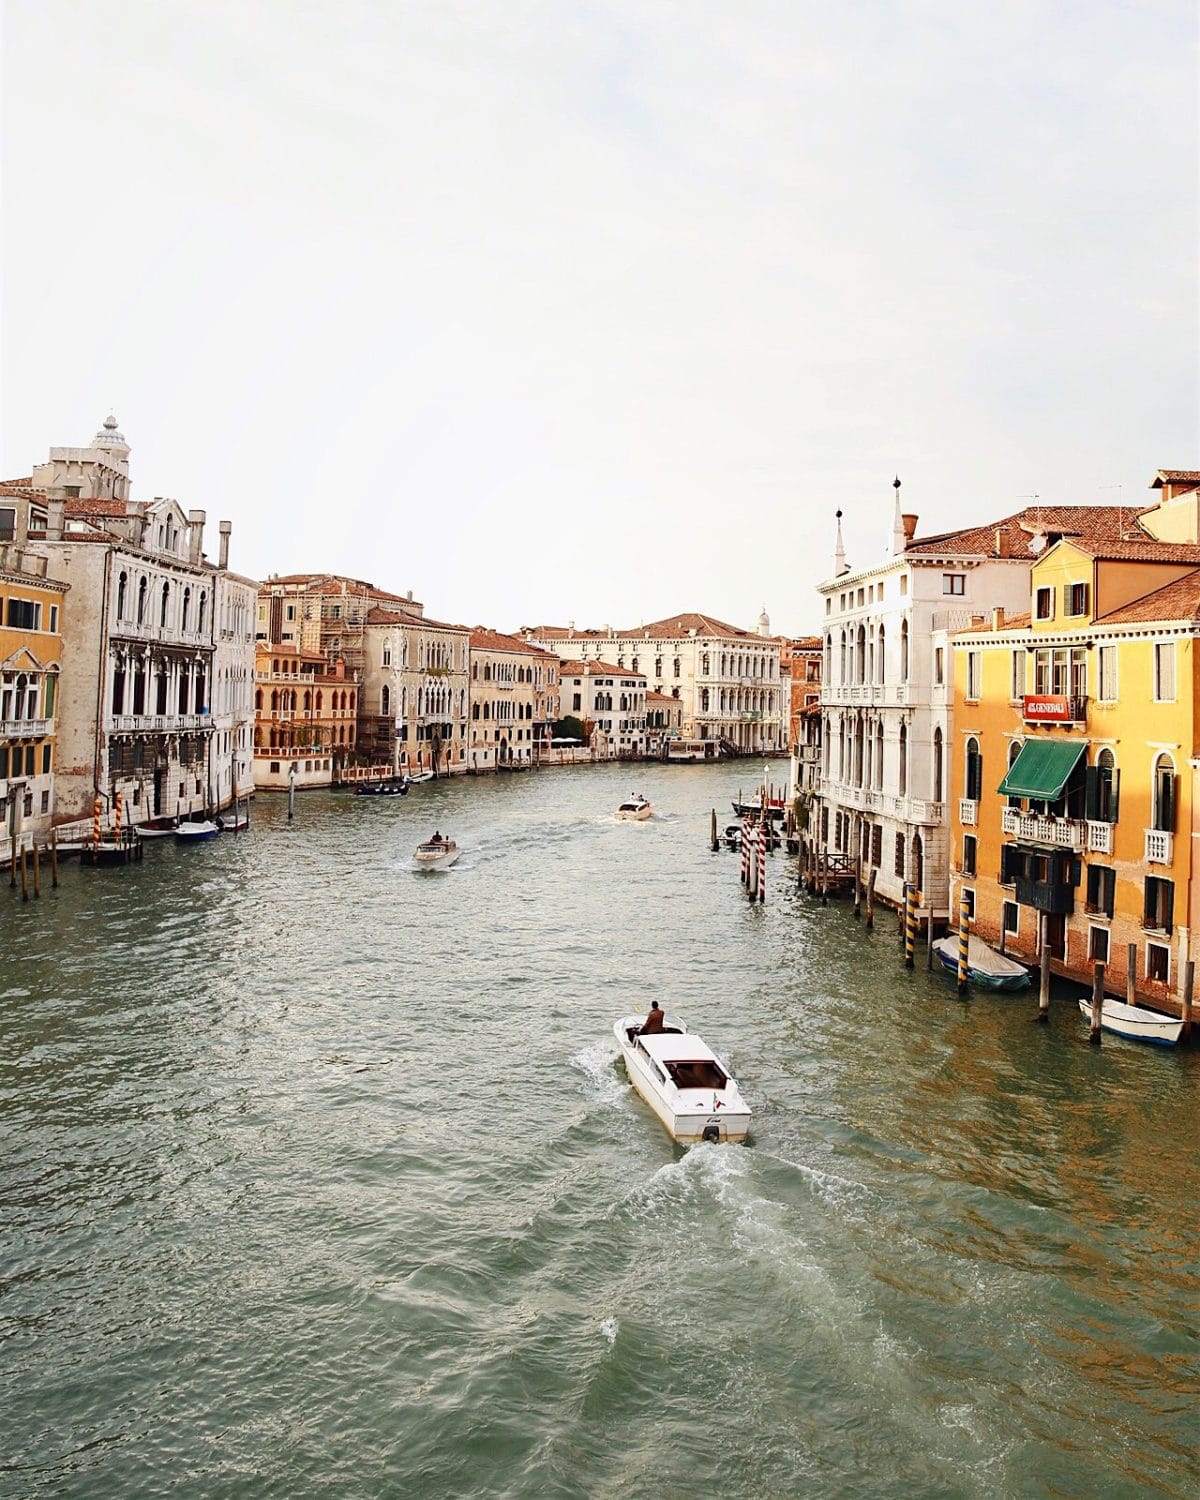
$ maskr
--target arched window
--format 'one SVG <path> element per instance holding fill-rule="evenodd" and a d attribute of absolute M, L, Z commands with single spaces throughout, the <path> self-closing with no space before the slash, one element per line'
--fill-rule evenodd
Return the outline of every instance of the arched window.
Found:
<path fill-rule="evenodd" d="M 185 587 L 183 595 L 182 606 L 182 628 L 187 631 L 190 627 L 191 591 L 190 587 Z"/>
<path fill-rule="evenodd" d="M 875 789 L 882 789 L 883 783 L 883 757 L 884 735 L 882 719 L 877 722 L 875 738 L 876 742 L 875 759 Z"/>
<path fill-rule="evenodd" d="M 854 679 L 856 683 L 861 684 L 865 681 L 866 637 L 865 627 L 860 625 L 857 632 L 855 656 Z"/>
<path fill-rule="evenodd" d="M 256 712 L 261 712 L 263 707 L 263 693 L 261 689 L 257 689 L 255 696 L 255 706 Z"/>
<path fill-rule="evenodd" d="M 1010 772 L 1014 765 L 1022 747 L 1022 742 L 1014 741 L 1009 745 L 1008 758 L 1008 769 Z M 1022 802 L 1021 797 L 1010 795 L 1007 800 L 1009 808 L 1020 810 Z"/>
<path fill-rule="evenodd" d="M 137 608 L 137 624 L 145 623 L 145 616 L 148 590 L 146 577 L 142 576 L 139 580 Z"/>
<path fill-rule="evenodd" d="M 386 717 L 390 715 L 391 696 L 389 685 L 383 684 L 381 691 L 381 714 Z"/>
<path fill-rule="evenodd" d="M 162 587 L 160 610 L 160 627 L 165 627 L 167 623 L 167 618 L 169 607 L 170 587 L 169 583 L 165 582 Z"/>
<path fill-rule="evenodd" d="M 279 695 L 278 690 L 273 690 L 271 696 L 271 712 L 276 713 L 279 708 Z"/>
<path fill-rule="evenodd" d="M 881 685 L 885 680 L 885 644 L 886 636 L 884 624 L 880 623 L 876 653 L 876 672 L 875 681 Z"/>
<path fill-rule="evenodd" d="M 898 790 L 901 796 L 907 795 L 908 762 L 908 738 L 907 725 L 901 724 L 899 735 L 899 757 Z"/>
<path fill-rule="evenodd" d="M 1116 767 L 1114 754 L 1111 749 L 1105 748 L 1098 753 L 1095 768 L 1090 768 L 1087 774 L 1086 816 L 1094 821 L 1115 824 L 1118 819 L 1119 789 L 1119 772 Z"/>
<path fill-rule="evenodd" d="M 907 682 L 910 669 L 909 642 L 909 628 L 907 618 L 901 623 L 900 642 L 900 682 Z"/>
<path fill-rule="evenodd" d="M 1159 755 L 1155 763 L 1154 778 L 1153 826 L 1155 830 L 1173 832 L 1175 828 L 1177 798 L 1175 769 L 1171 756 L 1165 752 Z"/>
<path fill-rule="evenodd" d="M 305 713 L 311 712 L 311 690 L 305 689 L 303 697 L 303 709 Z"/>
<path fill-rule="evenodd" d="M 840 651 L 839 674 L 839 681 L 841 685 L 845 685 L 848 681 L 847 674 L 847 640 L 846 631 L 843 629 L 840 634 Z"/>
<path fill-rule="evenodd" d="M 316 709 L 317 713 L 321 713 L 323 709 L 323 692 L 318 689 L 316 696 Z"/>
<path fill-rule="evenodd" d="M 937 802 L 942 802 L 943 774 L 943 752 L 944 748 L 942 730 L 939 726 L 934 730 L 933 743 L 932 788 L 932 801 Z"/>
<path fill-rule="evenodd" d="M 972 737 L 967 739 L 966 749 L 964 793 L 966 799 L 977 802 L 981 800 L 983 767 L 978 738 Z"/>
<path fill-rule="evenodd" d="M 205 628 L 207 599 L 206 592 L 202 591 L 199 597 L 197 620 L 197 630 L 202 633 Z"/>
<path fill-rule="evenodd" d="M 118 621 L 125 618 L 127 598 L 127 573 L 123 570 L 119 575 L 117 592 L 116 613 Z"/>

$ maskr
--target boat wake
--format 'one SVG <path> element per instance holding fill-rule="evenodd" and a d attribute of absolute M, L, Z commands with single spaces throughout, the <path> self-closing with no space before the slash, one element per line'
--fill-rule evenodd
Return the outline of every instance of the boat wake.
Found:
<path fill-rule="evenodd" d="M 628 1107 L 631 1091 L 623 1072 L 619 1070 L 615 1048 L 609 1044 L 598 1042 L 589 1045 L 569 1059 L 570 1064 L 584 1075 L 585 1081 L 581 1090 L 588 1096 L 607 1107 Z"/>

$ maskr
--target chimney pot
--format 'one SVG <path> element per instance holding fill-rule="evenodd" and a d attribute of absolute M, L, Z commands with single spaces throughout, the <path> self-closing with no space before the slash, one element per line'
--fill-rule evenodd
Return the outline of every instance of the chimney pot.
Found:
<path fill-rule="evenodd" d="M 992 629 L 999 632 L 1005 628 L 1005 611 L 1003 607 L 995 607 L 992 611 Z"/>
<path fill-rule="evenodd" d="M 911 542 L 915 534 L 919 518 L 917 514 L 911 513 L 903 513 L 902 518 L 906 542 Z"/>

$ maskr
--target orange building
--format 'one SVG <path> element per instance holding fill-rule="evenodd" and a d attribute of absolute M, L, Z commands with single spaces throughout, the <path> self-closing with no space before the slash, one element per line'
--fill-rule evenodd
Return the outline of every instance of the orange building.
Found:
<path fill-rule="evenodd" d="M 340 659 L 331 666 L 321 653 L 287 649 L 260 643 L 256 646 L 254 756 L 254 787 L 286 789 L 293 775 L 298 788 L 328 786 L 336 782 L 354 753 L 357 721 L 357 686 L 347 678 L 345 664 Z"/>

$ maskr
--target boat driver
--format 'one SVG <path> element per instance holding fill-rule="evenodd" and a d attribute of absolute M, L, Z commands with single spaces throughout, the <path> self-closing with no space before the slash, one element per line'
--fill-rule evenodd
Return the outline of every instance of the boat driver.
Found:
<path fill-rule="evenodd" d="M 645 1035 L 654 1034 L 663 1032 L 665 1019 L 664 1014 L 660 1008 L 657 1001 L 652 1001 L 650 1010 L 644 1022 L 639 1029 L 639 1035 Z"/>

